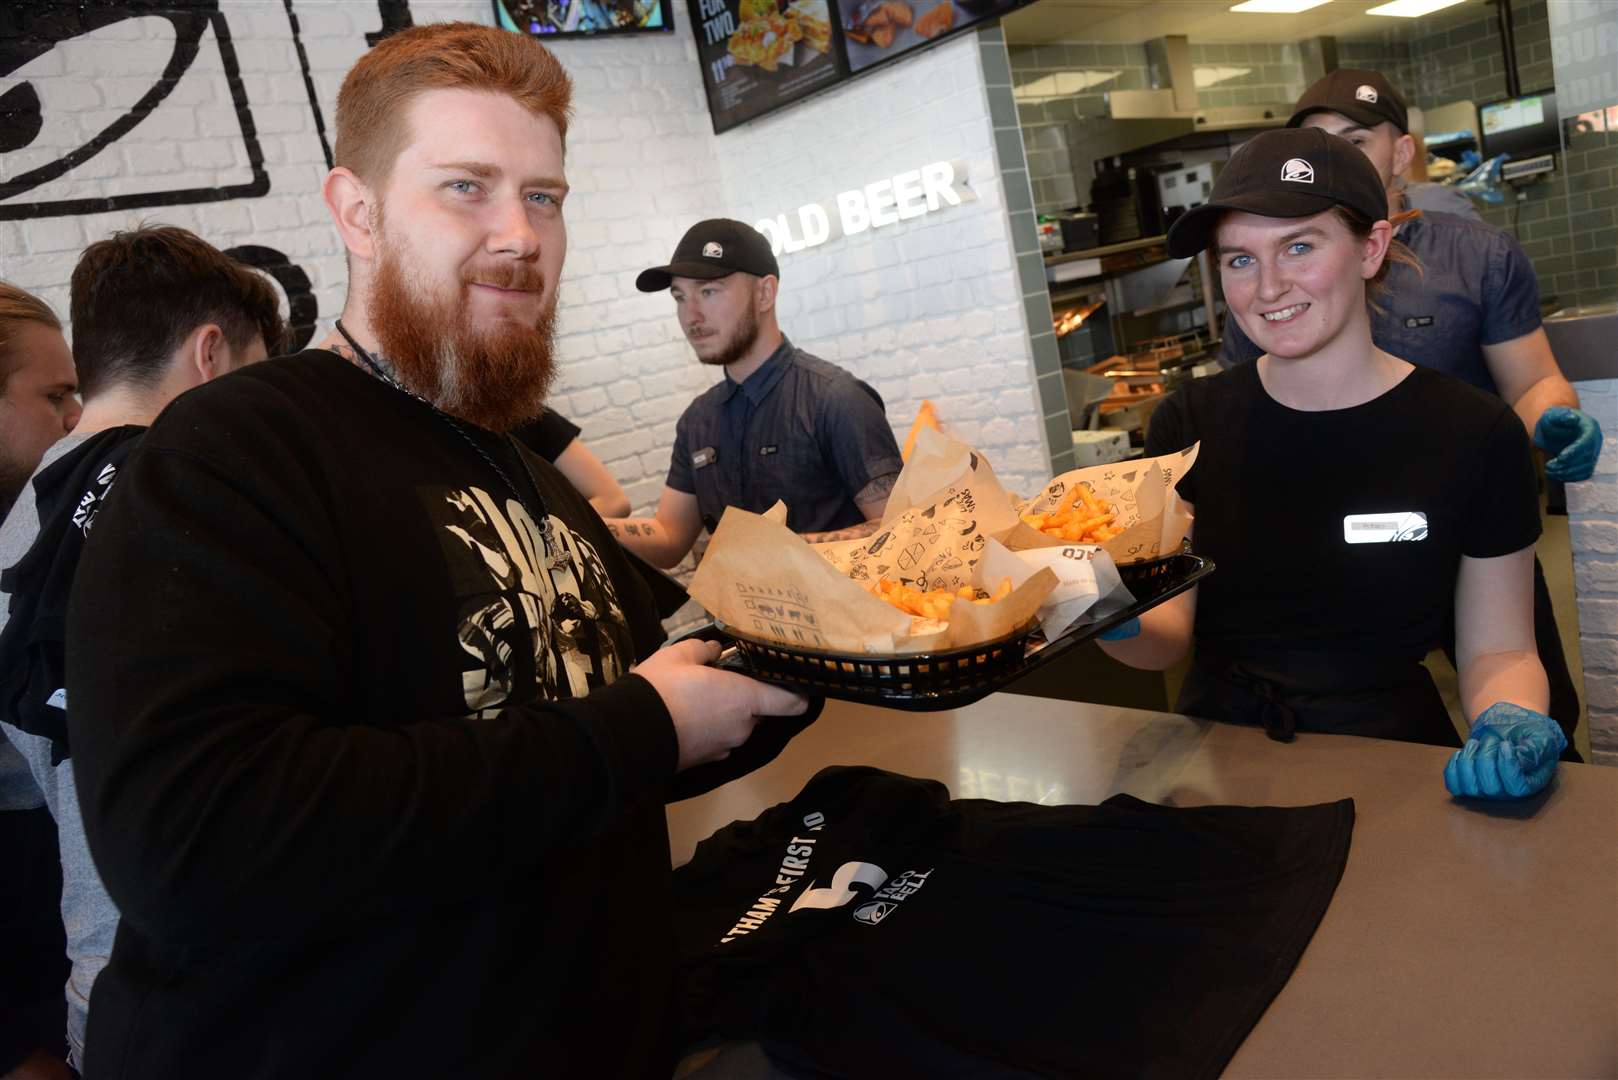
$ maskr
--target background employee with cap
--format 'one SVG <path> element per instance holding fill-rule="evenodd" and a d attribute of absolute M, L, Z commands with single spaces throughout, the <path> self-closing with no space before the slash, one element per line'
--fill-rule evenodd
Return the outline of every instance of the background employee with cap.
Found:
<path fill-rule="evenodd" d="M 727 505 L 761 513 L 780 499 L 788 506 L 787 526 L 820 541 L 879 520 L 903 462 L 878 392 L 845 370 L 795 348 L 781 333 L 774 314 L 780 271 L 767 239 L 750 227 L 729 219 L 711 219 L 694 225 L 680 241 L 669 264 L 641 272 L 636 285 L 643 293 L 670 289 L 682 330 L 702 364 L 723 367 L 725 377 L 693 401 L 678 421 L 670 471 L 654 518 L 607 519 L 608 526 L 625 546 L 657 566 L 673 567 L 688 553 L 704 526 L 712 532 Z"/>
<path fill-rule="evenodd" d="M 1550 458 L 1545 475 L 1561 482 L 1585 481 L 1593 472 L 1602 441 L 1596 421 L 1577 409 L 1579 398 L 1558 367 L 1541 323 L 1537 279 L 1531 264 L 1514 239 L 1495 227 L 1439 211 L 1410 215 L 1399 179 L 1416 151 L 1403 98 L 1383 75 L 1368 70 L 1338 69 L 1311 85 L 1299 100 L 1287 126 L 1323 129 L 1358 146 L 1373 164 L 1386 193 L 1387 215 L 1395 224 L 1395 236 L 1419 258 L 1420 268 L 1396 265 L 1390 269 L 1387 290 L 1372 313 L 1372 336 L 1378 347 L 1418 365 L 1451 374 L 1505 399 Z M 1534 561 L 1535 625 L 1539 654 L 1551 684 L 1550 711 L 1568 737 L 1567 760 L 1581 760 L 1570 742 L 1578 721 L 1579 701 L 1567 666 L 1542 568 Z M 1253 359 L 1261 353 L 1236 319 L 1225 319 L 1221 359 L 1225 366 Z M 1444 644 L 1453 661 L 1455 652 L 1452 634 Z"/>
<path fill-rule="evenodd" d="M 1459 629 L 1460 688 L 1472 735 L 1452 760 L 1445 781 L 1456 794 L 1502 798 L 1528 795 L 1548 783 L 1566 739 L 1548 716 L 1546 678 L 1534 648 L 1530 568 L 1540 524 L 1527 432 L 1498 398 L 1434 370 L 1410 364 L 1372 342 L 1370 299 L 1387 275 L 1388 260 L 1412 260 L 1392 237 L 1381 176 L 1349 142 L 1318 129 L 1284 129 L 1255 136 L 1231 157 L 1206 204 L 1181 216 L 1167 235 L 1170 254 L 1182 258 L 1213 248 L 1231 317 L 1262 348 L 1259 360 L 1188 384 L 1159 407 L 1147 438 L 1148 457 L 1202 444 L 1196 467 L 1177 486 L 1196 514 L 1194 545 L 1218 565 L 1218 573 L 1142 617 L 1135 636 L 1101 643 L 1115 658 L 1138 667 L 1165 669 L 1196 647 L 1177 709 L 1193 716 L 1263 725 L 1272 737 L 1288 742 L 1296 732 L 1325 732 L 1460 745 L 1446 709 L 1422 662 L 1452 616 Z"/>

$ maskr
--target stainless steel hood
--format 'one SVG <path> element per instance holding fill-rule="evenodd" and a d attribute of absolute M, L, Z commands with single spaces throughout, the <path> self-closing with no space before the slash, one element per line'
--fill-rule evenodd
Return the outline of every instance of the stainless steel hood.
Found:
<path fill-rule="evenodd" d="M 1106 118 L 1120 122 L 1147 121 L 1179 122 L 1175 134 L 1188 134 L 1194 131 L 1213 131 L 1282 126 L 1291 114 L 1292 104 L 1279 102 L 1267 104 L 1185 109 L 1176 107 L 1176 96 L 1171 89 L 1116 91 L 1103 95 L 1107 110 Z"/>

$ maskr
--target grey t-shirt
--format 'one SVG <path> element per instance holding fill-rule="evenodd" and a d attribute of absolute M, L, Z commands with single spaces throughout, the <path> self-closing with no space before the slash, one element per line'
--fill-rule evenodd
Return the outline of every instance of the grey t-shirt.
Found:
<path fill-rule="evenodd" d="M 51 741 L 0 722 L 0 809 L 47 805 L 57 825 L 63 881 L 61 909 L 71 970 L 65 992 L 68 1004 L 68 1040 L 71 1064 L 82 1070 L 85 1030 L 92 986 L 110 956 L 119 916 L 93 865 L 84 832 L 70 759 L 53 766 Z M 12 567 L 31 548 L 41 529 L 31 479 L 0 526 L 0 567 Z M 68 435 L 47 450 L 35 475 L 87 440 L 89 435 Z M 0 629 L 8 619 L 9 596 L 0 592 Z M 9 753 L 12 767 L 6 767 Z"/>

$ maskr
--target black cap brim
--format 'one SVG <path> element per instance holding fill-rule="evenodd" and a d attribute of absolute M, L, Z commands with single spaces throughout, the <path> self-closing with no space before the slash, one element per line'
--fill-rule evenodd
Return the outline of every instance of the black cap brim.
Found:
<path fill-rule="evenodd" d="M 674 277 L 686 277 L 704 280 L 714 280 L 738 272 L 732 268 L 701 262 L 674 262 L 665 266 L 650 268 L 641 272 L 636 278 L 636 287 L 643 292 L 653 292 L 669 289 Z"/>
<path fill-rule="evenodd" d="M 1276 218 L 1302 218 L 1325 212 L 1340 203 L 1323 195 L 1304 192 L 1292 192 L 1282 195 L 1270 192 L 1247 198 L 1239 197 L 1201 205 L 1186 212 L 1175 221 L 1167 233 L 1167 249 L 1172 258 L 1192 257 L 1212 244 L 1218 223 L 1224 213 L 1234 211 Z"/>
<path fill-rule="evenodd" d="M 1308 116 L 1324 112 L 1342 115 L 1357 124 L 1370 128 L 1374 128 L 1385 122 L 1393 123 L 1397 130 L 1400 126 L 1385 113 L 1355 105 L 1341 104 L 1311 106 L 1298 111 L 1289 118 L 1286 126 L 1290 128 L 1299 128 Z"/>

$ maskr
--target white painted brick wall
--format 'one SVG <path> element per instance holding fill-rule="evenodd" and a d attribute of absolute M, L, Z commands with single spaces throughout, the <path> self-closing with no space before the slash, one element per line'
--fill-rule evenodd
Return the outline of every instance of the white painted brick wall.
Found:
<path fill-rule="evenodd" d="M 1575 590 L 1577 594 L 1586 701 L 1593 758 L 1597 762 L 1618 765 L 1618 379 L 1576 383 L 1583 409 L 1597 420 L 1606 436 L 1596 475 L 1589 481 L 1566 487 L 1570 536 L 1573 553 Z"/>
<path fill-rule="evenodd" d="M 976 201 L 782 257 L 780 321 L 795 344 L 868 380 L 883 396 L 893 428 L 902 438 L 923 399 L 932 399 L 947 430 L 984 451 L 1007 486 L 1026 493 L 1048 477 L 1026 328 L 1011 259 L 1012 241 L 997 171 L 992 129 L 975 37 L 966 35 L 811 101 L 719 135 L 716 144 L 729 215 L 749 222 L 785 212 L 794 223 L 796 208 L 940 159 L 965 162 Z"/>
<path fill-rule="evenodd" d="M 666 259 L 685 228 L 702 217 L 725 215 L 750 221 L 939 159 L 967 162 L 976 202 L 783 258 L 782 325 L 795 342 L 870 381 L 883 394 L 895 431 L 902 435 L 923 398 L 933 398 L 948 429 L 985 450 L 1010 487 L 1030 491 L 1046 474 L 1031 367 L 975 39 L 968 35 L 873 76 L 718 137 L 712 133 L 688 19 L 671 35 L 557 42 L 552 47 L 577 82 L 576 117 L 569 141 L 569 254 L 561 296 L 559 378 L 552 404 L 576 421 L 641 511 L 654 506 L 666 474 L 675 421 L 688 402 L 717 376 L 697 363 L 678 332 L 668 294 L 641 295 L 632 284 L 639 270 Z M 0 223 L 0 276 L 40 294 L 65 318 L 69 277 L 79 249 L 96 238 L 147 221 L 183 225 L 222 247 L 258 243 L 287 253 L 312 277 L 323 335 L 340 309 L 347 281 L 341 251 L 318 192 L 325 167 L 283 0 L 234 0 L 222 6 L 271 185 L 262 197 Z M 217 43 L 209 30 L 197 61 L 168 98 L 120 142 L 24 197 L 32 202 L 244 184 L 252 178 Z M 169 54 L 174 32 L 165 19 L 143 16 L 63 46 L 16 73 L 40 92 L 48 125 L 32 146 L 5 156 L 4 175 L 15 176 L 83 143 L 145 92 Z M 329 138 L 333 136 L 336 89 L 381 22 L 375 5 L 358 0 L 293 0 Z M 490 22 L 487 0 L 413 0 L 416 23 L 456 18 Z"/>

